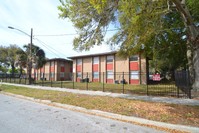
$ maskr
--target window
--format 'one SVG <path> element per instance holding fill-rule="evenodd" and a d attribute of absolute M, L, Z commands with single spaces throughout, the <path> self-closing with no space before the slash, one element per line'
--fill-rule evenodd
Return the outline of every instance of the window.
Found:
<path fill-rule="evenodd" d="M 93 72 L 93 77 L 94 79 L 98 79 L 99 77 L 99 72 Z"/>
<path fill-rule="evenodd" d="M 113 79 L 113 71 L 107 71 L 107 79 Z"/>
<path fill-rule="evenodd" d="M 77 65 L 82 65 L 82 59 L 77 59 Z"/>
<path fill-rule="evenodd" d="M 93 60 L 93 64 L 99 64 L 99 57 L 94 57 Z"/>
<path fill-rule="evenodd" d="M 139 79 L 139 71 L 131 71 L 130 75 L 131 73 L 131 79 Z"/>
<path fill-rule="evenodd" d="M 61 62 L 61 65 L 59 66 L 63 67 L 64 66 L 64 62 Z"/>
<path fill-rule="evenodd" d="M 53 78 L 54 77 L 54 73 L 50 73 L 50 77 Z"/>
<path fill-rule="evenodd" d="M 138 61 L 138 55 L 134 55 L 130 57 L 129 60 L 132 61 Z"/>
<path fill-rule="evenodd" d="M 52 61 L 51 64 L 51 66 L 54 66 L 54 61 Z"/>
<path fill-rule="evenodd" d="M 40 73 L 40 77 L 43 79 L 45 75 L 43 74 L 45 73 Z"/>
<path fill-rule="evenodd" d="M 114 56 L 110 55 L 112 56 L 107 56 L 107 61 L 106 59 L 107 63 L 109 63 L 113 62 L 113 60 Z"/>
<path fill-rule="evenodd" d="M 64 66 L 61 66 L 61 72 L 64 72 L 65 70 Z"/>
<path fill-rule="evenodd" d="M 81 72 L 77 72 L 77 78 L 82 78 L 82 73 Z"/>
<path fill-rule="evenodd" d="M 61 72 L 60 75 L 61 78 L 65 77 L 64 76 L 64 72 Z"/>

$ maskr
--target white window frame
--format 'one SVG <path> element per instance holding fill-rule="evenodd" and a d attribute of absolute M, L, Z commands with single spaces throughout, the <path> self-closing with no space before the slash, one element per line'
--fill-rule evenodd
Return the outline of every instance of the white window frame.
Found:
<path fill-rule="evenodd" d="M 110 55 L 106 57 L 106 62 L 108 63 L 112 63 L 114 59 L 114 56 L 112 55 Z"/>
<path fill-rule="evenodd" d="M 82 59 L 77 59 L 77 65 L 82 65 Z"/>
<path fill-rule="evenodd" d="M 51 61 L 50 65 L 52 66 L 50 67 L 54 67 L 55 63 L 54 61 Z"/>
<path fill-rule="evenodd" d="M 61 65 L 59 66 L 63 67 L 64 66 L 64 62 L 61 62 Z"/>
<path fill-rule="evenodd" d="M 138 80 L 139 78 L 139 71 L 131 71 L 130 73 L 130 77 L 131 79 L 135 79 Z"/>
<path fill-rule="evenodd" d="M 77 72 L 77 78 L 82 78 L 82 72 Z"/>
<path fill-rule="evenodd" d="M 65 77 L 65 73 L 64 72 L 60 72 L 60 77 L 63 78 Z"/>
<path fill-rule="evenodd" d="M 132 62 L 137 62 L 139 60 L 139 56 L 137 55 L 131 55 L 133 56 L 129 57 L 129 61 Z M 131 58 L 138 58 L 135 60 L 131 60 Z"/>
<path fill-rule="evenodd" d="M 93 72 L 93 79 L 99 79 L 99 72 Z"/>
<path fill-rule="evenodd" d="M 93 64 L 99 64 L 99 57 L 94 57 L 93 60 Z"/>
<path fill-rule="evenodd" d="M 114 74 L 113 71 L 107 71 L 107 79 L 113 79 L 114 78 Z"/>
<path fill-rule="evenodd" d="M 50 73 L 50 77 L 53 78 L 54 78 L 54 73 Z"/>

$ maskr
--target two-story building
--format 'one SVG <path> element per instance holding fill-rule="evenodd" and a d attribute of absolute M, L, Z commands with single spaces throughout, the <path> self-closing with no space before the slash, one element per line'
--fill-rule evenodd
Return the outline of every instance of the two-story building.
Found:
<path fill-rule="evenodd" d="M 52 59 L 48 59 L 43 67 L 39 69 L 36 69 L 32 68 L 32 78 L 34 78 L 36 80 L 40 80 L 42 79 L 55 81 L 66 80 L 72 80 L 72 64 L 73 64 L 71 60 L 67 60 L 62 58 L 54 58 Z"/>
<path fill-rule="evenodd" d="M 89 78 L 89 81 L 94 82 L 114 83 L 118 82 L 119 83 L 123 82 L 125 80 L 126 83 L 133 84 L 146 84 L 147 76 L 147 69 L 146 65 L 147 63 L 146 58 L 142 57 L 141 54 L 135 55 L 132 56 L 128 58 L 124 58 L 117 56 L 117 52 L 113 51 L 115 52 L 109 52 L 97 54 L 84 55 L 69 57 L 69 58 L 73 60 L 73 73 L 75 73 L 73 77 L 75 82 L 80 82 L 81 80 L 82 79 Z"/>

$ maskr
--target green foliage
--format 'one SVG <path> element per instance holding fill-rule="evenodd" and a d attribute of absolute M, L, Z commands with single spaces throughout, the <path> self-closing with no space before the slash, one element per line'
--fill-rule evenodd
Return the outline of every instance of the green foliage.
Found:
<path fill-rule="evenodd" d="M 0 51 L 1 55 L 0 53 L 1 60 L 0 58 L 1 63 L 5 64 L 3 65 L 11 66 L 12 70 L 11 74 L 12 73 L 13 75 L 15 67 L 15 62 L 17 58 L 17 53 L 19 49 L 20 51 L 20 48 L 16 45 L 10 45 L 6 47 L 1 46 L 0 49 Z"/>
<path fill-rule="evenodd" d="M 62 12 L 59 14 L 61 18 L 69 18 L 73 23 L 76 28 L 79 35 L 73 40 L 74 49 L 82 51 L 83 50 L 88 50 L 95 45 L 100 45 L 104 40 L 105 33 L 109 23 L 115 21 L 115 14 L 116 8 L 113 6 L 108 6 L 114 4 L 114 2 L 110 1 L 102 1 L 103 5 L 103 6 L 96 5 L 102 3 L 100 2 L 96 2 L 92 0 L 91 1 L 87 1 L 69 0 L 71 1 L 65 0 L 67 1 L 60 0 L 60 1 L 62 5 L 57 8 Z M 100 10 L 100 7 L 103 7 L 103 10 Z"/>
<path fill-rule="evenodd" d="M 23 62 L 26 60 L 26 64 L 30 57 L 31 55 L 31 58 L 33 65 L 33 67 L 37 69 L 43 67 L 43 66 L 46 62 L 46 59 L 44 50 L 39 47 L 35 45 L 32 45 L 32 51 L 31 49 L 32 55 L 31 54 L 30 56 L 30 46 L 28 45 L 24 45 L 24 47 L 25 51 L 21 53 L 21 58 Z M 26 65 L 27 67 L 27 64 Z"/>
<path fill-rule="evenodd" d="M 79 36 L 74 39 L 73 43 L 74 49 L 82 51 L 83 50 L 88 50 L 95 45 L 100 45 L 104 40 L 105 33 L 108 28 L 112 23 L 116 24 L 119 29 L 109 40 L 108 43 L 111 45 L 117 45 L 120 49 L 119 54 L 123 56 L 129 56 L 140 52 L 159 62 L 159 68 L 164 69 L 176 69 L 182 67 L 186 67 L 187 60 L 186 57 L 186 50 L 187 52 L 186 43 L 187 39 L 186 37 L 187 33 L 185 23 L 181 16 L 181 11 L 177 10 L 176 6 L 173 2 L 181 2 L 178 0 L 115 0 L 86 0 L 82 1 L 76 0 L 60 0 L 61 4 L 58 8 L 62 13 L 59 14 L 61 18 L 69 18 L 77 29 Z M 198 0 L 186 0 L 185 6 L 187 7 L 191 14 L 192 19 L 197 23 L 199 22 L 198 13 L 199 15 L 199 4 Z"/>

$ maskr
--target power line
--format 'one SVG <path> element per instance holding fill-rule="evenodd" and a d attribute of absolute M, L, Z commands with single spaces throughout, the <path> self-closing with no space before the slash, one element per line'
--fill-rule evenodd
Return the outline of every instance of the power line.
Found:
<path fill-rule="evenodd" d="M 67 34 L 48 34 L 44 35 L 46 34 L 42 35 L 33 35 L 36 36 L 47 36 L 45 37 L 51 36 L 55 36 L 53 37 L 60 36 L 68 36 L 79 35 L 76 33 L 71 33 Z M 110 31 L 117 31 L 121 29 L 112 29 L 108 30 L 105 30 L 109 32 Z"/>
<path fill-rule="evenodd" d="M 51 47 L 39 39 L 37 38 L 33 38 L 38 41 L 41 45 L 43 45 L 45 48 L 48 49 L 49 51 L 52 52 L 54 55 L 56 55 L 57 57 L 62 58 L 60 55 L 57 54 L 57 53 L 61 53 L 57 51 L 54 48 Z M 62 52 L 61 54 L 64 55 L 66 57 Z M 54 50 L 55 52 L 51 51 Z M 49 48 L 51 48 L 50 50 Z M 57 52 L 56 54 L 55 52 Z M 51 49 L 53 49 L 51 50 Z"/>
<path fill-rule="evenodd" d="M 74 33 L 70 33 L 72 34 L 57 34 L 45 35 L 33 35 L 36 36 L 67 36 L 78 35 Z"/>

